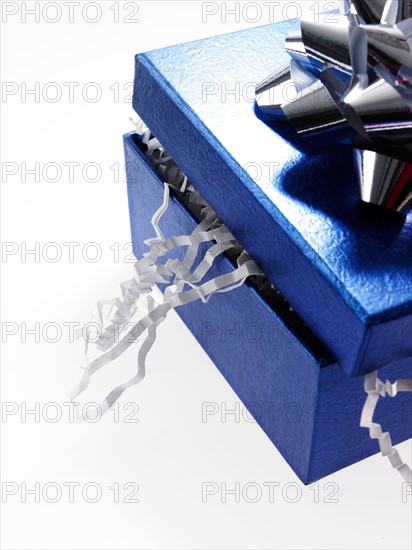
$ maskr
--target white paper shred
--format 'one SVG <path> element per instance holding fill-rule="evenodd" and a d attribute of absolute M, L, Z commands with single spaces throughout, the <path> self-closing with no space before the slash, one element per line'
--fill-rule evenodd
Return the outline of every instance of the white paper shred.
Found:
<path fill-rule="evenodd" d="M 380 424 L 373 422 L 373 418 L 379 398 L 387 396 L 391 397 L 395 397 L 398 392 L 408 392 L 412 391 L 412 379 L 401 379 L 396 381 L 392 384 L 388 380 L 384 383 L 378 378 L 377 371 L 365 375 L 364 386 L 367 397 L 362 412 L 361 417 L 360 426 L 369 429 L 370 438 L 378 440 L 379 445 L 382 456 L 387 456 L 391 464 L 400 474 L 406 483 L 412 483 L 412 472 L 410 467 L 403 462 L 397 450 L 392 445 L 390 434 L 387 432 L 383 432 Z"/>
<path fill-rule="evenodd" d="M 97 416 L 102 416 L 117 401 L 124 391 L 140 382 L 144 378 L 146 357 L 155 341 L 157 326 L 164 320 L 171 309 L 200 299 L 205 303 L 215 294 L 230 291 L 242 285 L 249 276 L 263 274 L 255 263 L 244 251 L 237 259 L 238 266 L 234 271 L 209 280 L 204 280 L 217 257 L 237 245 L 235 238 L 209 207 L 203 203 L 200 195 L 188 187 L 187 178 L 174 166 L 168 171 L 168 163 L 171 159 L 144 124 L 140 120 L 136 125 L 137 132 L 148 149 L 148 157 L 154 150 L 159 150 L 157 171 L 171 178 L 165 181 L 163 203 L 153 216 L 151 222 L 156 236 L 145 241 L 150 250 L 134 265 L 135 273 L 133 278 L 121 284 L 122 298 L 97 302 L 97 315 L 99 324 L 102 328 L 102 334 L 96 345 L 101 354 L 93 360 L 89 361 L 89 345 L 86 341 L 85 352 L 87 363 L 81 380 L 71 393 L 72 402 L 87 389 L 92 375 L 121 355 L 133 343 L 144 334 L 145 336 L 138 353 L 136 375 L 130 380 L 118 386 L 109 393 L 102 402 Z M 198 205 L 202 211 L 202 220 L 190 235 L 183 235 L 165 239 L 159 225 L 161 218 L 168 208 L 170 187 L 181 192 L 186 192 L 190 202 Z M 187 247 L 184 260 L 168 259 L 164 265 L 157 262 L 159 258 L 178 247 Z M 211 245 L 194 270 L 193 265 L 198 254 L 199 247 L 203 242 Z M 160 299 L 156 284 L 168 284 Z M 130 323 L 136 314 L 141 316 L 137 322 Z M 79 414 L 77 421 L 83 421 Z"/>

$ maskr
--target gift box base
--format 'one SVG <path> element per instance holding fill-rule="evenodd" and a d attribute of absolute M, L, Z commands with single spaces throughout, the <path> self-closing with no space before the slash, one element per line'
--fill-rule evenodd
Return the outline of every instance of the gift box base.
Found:
<path fill-rule="evenodd" d="M 303 482 L 310 483 L 369 456 L 379 451 L 377 441 L 369 438 L 368 431 L 359 427 L 360 415 L 365 399 L 362 377 L 347 377 L 341 368 L 327 353 L 322 356 L 313 350 L 318 346 L 305 344 L 295 333 L 249 284 L 244 284 L 236 290 L 214 296 L 206 305 L 200 301 L 177 308 L 177 312 L 255 419 Z M 132 238 L 137 259 L 149 249 L 142 242 L 154 234 L 149 220 L 163 201 L 163 183 L 143 153 L 139 136 L 130 133 L 124 139 Z M 399 394 L 395 400 L 383 399 L 379 402 L 375 420 L 391 433 L 393 445 L 412 436 L 412 394 Z M 166 237 L 191 233 L 198 223 L 173 192 L 170 205 L 160 224 Z M 412 360 L 403 360 L 378 371 L 381 379 L 411 378 Z M 217 276 L 235 269 L 226 256 L 216 258 L 210 276 Z"/>

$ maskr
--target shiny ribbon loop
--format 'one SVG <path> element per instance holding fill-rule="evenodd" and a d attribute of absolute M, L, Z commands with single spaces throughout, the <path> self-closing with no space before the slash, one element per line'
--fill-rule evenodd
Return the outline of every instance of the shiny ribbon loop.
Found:
<path fill-rule="evenodd" d="M 406 213 L 412 203 L 412 3 L 405 0 L 348 0 L 343 3 L 345 15 L 334 15 L 328 22 L 318 23 L 302 20 L 300 31 L 291 33 L 286 39 L 285 48 L 292 59 L 256 86 L 256 101 L 265 118 L 287 119 L 300 136 L 316 136 L 324 133 L 342 143 L 353 143 L 362 200 Z M 298 92 L 296 100 L 285 102 L 283 95 L 285 84 L 293 84 Z"/>

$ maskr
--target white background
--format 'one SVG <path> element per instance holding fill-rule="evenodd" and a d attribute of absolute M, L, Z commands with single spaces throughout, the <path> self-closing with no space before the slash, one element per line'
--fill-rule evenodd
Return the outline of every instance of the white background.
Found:
<path fill-rule="evenodd" d="M 411 544 L 411 499 L 402 503 L 402 480 L 379 454 L 318 482 L 319 503 L 313 490 L 304 487 L 257 425 L 242 417 L 214 415 L 202 423 L 202 403 L 210 402 L 233 409 L 239 400 L 177 316 L 173 312 L 159 330 L 158 340 L 148 359 L 148 379 L 121 398 L 118 423 L 111 412 L 97 423 L 73 424 L 63 403 L 81 375 L 82 347 L 70 342 L 68 322 L 87 324 L 97 300 L 116 296 L 121 281 L 132 276 L 132 265 L 123 261 L 128 252 L 129 230 L 127 197 L 123 174 L 115 181 L 113 166 L 123 167 L 122 134 L 130 130 L 131 105 L 128 101 L 135 53 L 273 21 L 268 7 L 260 3 L 262 15 L 255 23 L 256 2 L 235 21 L 233 15 L 222 21 L 223 5 L 215 4 L 218 13 L 204 20 L 202 2 L 100 2 L 101 18 L 95 24 L 85 20 L 97 17 L 93 7 L 84 15 L 78 6 L 70 23 L 68 8 L 61 3 L 62 17 L 56 23 L 56 3 L 40 2 L 40 22 L 28 14 L 24 20 L 24 8 L 33 8 L 34 2 L 2 2 L 2 81 L 9 83 L 2 101 L 2 168 L 16 174 L 2 174 L 2 238 L 14 253 L 3 258 L 2 322 L 12 334 L 3 334 L 2 401 L 15 414 L 2 416 L 2 483 L 19 490 L 2 505 L 2 549 L 72 549 L 273 548 L 312 549 L 409 548 Z M 132 349 L 95 380 L 86 399 L 99 402 L 111 387 L 135 374 L 136 349 Z M 230 495 L 222 502 L 223 483 L 229 488 L 250 483 L 263 490 L 261 499 L 253 504 L 241 493 L 239 503 Z M 47 163 L 57 163 L 63 171 L 60 180 L 51 184 L 54 171 L 23 177 L 25 166 L 32 169 L 38 162 L 41 173 Z M 22 503 L 24 483 L 31 489 L 38 482 L 41 490 L 51 481 L 51 492 L 37 502 L 32 494 Z M 97 503 L 88 503 L 81 490 L 88 481 L 100 486 L 102 496 Z M 138 502 L 124 503 L 126 482 L 139 485 Z M 138 403 L 137 423 L 126 423 L 125 403 Z M 99 101 L 89 102 L 86 95 L 90 81 L 96 83 L 103 94 Z M 217 483 L 218 493 L 202 503 L 202 483 Z M 97 163 L 101 169 L 101 179 L 93 183 L 94 171 L 81 174 L 86 163 Z M 325 502 L 328 483 L 337 484 L 336 503 Z M 86 245 L 94 241 L 103 253 L 99 262 L 89 261 L 95 250 Z M 49 420 L 56 413 L 46 404 L 58 403 L 63 417 L 54 423 Z M 55 242 L 63 257 L 55 263 L 48 260 L 57 251 L 46 245 Z M 41 416 L 21 415 L 25 407 L 33 409 L 38 402 Z M 66 482 L 80 483 L 70 503 Z M 63 489 L 59 502 L 49 503 L 55 486 Z M 74 182 L 69 181 L 68 162 L 76 162 Z M 404 458 L 410 458 L 410 442 L 399 446 Z M 271 503 L 267 482 L 279 483 Z M 138 6 L 137 23 L 123 21 Z M 56 89 L 46 85 L 55 82 L 63 97 L 52 103 Z M 79 243 L 70 261 L 67 242 Z M 25 95 L 39 82 L 40 97 Z M 71 99 L 65 82 L 78 82 Z M 120 484 L 120 502 L 115 502 L 113 485 Z M 55 326 L 61 326 L 62 336 L 53 344 Z M 38 253 L 25 256 L 24 247 L 33 249 L 37 241 Z M 38 324 L 40 337 L 24 333 Z M 120 261 L 115 261 L 113 247 L 120 246 Z M 307 11 L 316 2 L 300 2 Z M 327 8 L 326 2 L 318 2 L 320 10 Z M 275 18 L 283 18 L 279 7 Z M 297 492 L 300 498 L 290 503 Z"/>

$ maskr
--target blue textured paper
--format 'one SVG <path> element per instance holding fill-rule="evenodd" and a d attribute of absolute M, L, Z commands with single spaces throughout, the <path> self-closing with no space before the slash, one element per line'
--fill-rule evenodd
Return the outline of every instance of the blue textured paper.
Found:
<path fill-rule="evenodd" d="M 363 377 L 347 377 L 342 370 L 331 358 L 315 356 L 312 350 L 304 346 L 294 334 L 247 284 L 233 291 L 213 296 L 207 304 L 198 301 L 176 309 L 179 314 L 245 405 L 303 482 L 309 483 L 379 451 L 377 442 L 369 439 L 368 430 L 359 428 L 360 413 L 366 396 L 363 390 Z M 150 222 L 153 212 L 157 210 L 163 199 L 163 185 L 139 150 L 135 136 L 125 136 L 125 150 L 132 237 L 136 256 L 141 257 L 148 249 L 142 242 L 155 235 Z M 412 436 L 412 394 L 400 394 L 393 403 L 388 397 L 379 402 L 376 417 L 385 430 L 390 430 L 394 444 Z M 170 206 L 159 224 L 166 237 L 191 233 L 197 224 L 178 199 L 172 195 Z M 412 363 L 405 361 L 381 370 L 380 376 L 384 378 L 412 377 Z M 211 278 L 230 271 L 234 268 L 227 259 L 218 256 L 213 264 Z M 252 333 L 247 332 L 248 327 L 253 327 Z"/>
<path fill-rule="evenodd" d="M 358 375 L 412 356 L 412 214 L 407 219 L 380 211 L 359 202 L 351 149 L 324 143 L 320 146 L 299 142 L 293 132 L 279 124 L 275 132 L 256 117 L 253 100 L 253 85 L 288 59 L 284 49 L 284 36 L 297 25 L 283 23 L 167 48 L 139 55 L 136 60 L 134 107 L 209 203 L 269 277 L 336 358 L 347 374 Z M 269 163 L 277 163 L 272 175 L 269 171 Z"/>

